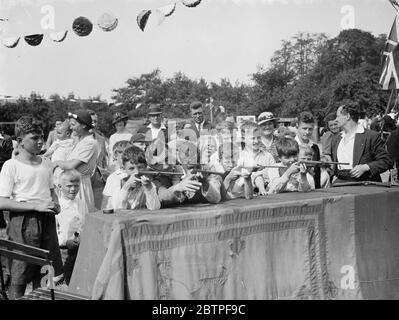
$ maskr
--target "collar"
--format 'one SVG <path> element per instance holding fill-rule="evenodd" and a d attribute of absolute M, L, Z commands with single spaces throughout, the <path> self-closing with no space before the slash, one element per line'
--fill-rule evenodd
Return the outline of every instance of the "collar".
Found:
<path fill-rule="evenodd" d="M 308 143 L 301 142 L 297 134 L 295 137 L 295 139 L 298 143 L 300 145 L 309 145 L 307 146 L 311 147 L 315 144 L 314 143 L 310 138 Z"/>
<path fill-rule="evenodd" d="M 164 123 L 162 123 L 159 129 L 165 129 L 166 131 L 166 125 L 165 127 Z M 147 127 L 148 128 L 154 129 L 153 128 L 155 129 L 152 124 L 151 122 Z"/>
<path fill-rule="evenodd" d="M 358 124 L 356 129 L 355 134 L 359 133 L 361 134 L 365 132 L 365 130 L 363 126 Z M 341 134 L 342 137 L 345 137 L 346 134 L 345 131 L 342 131 Z"/>

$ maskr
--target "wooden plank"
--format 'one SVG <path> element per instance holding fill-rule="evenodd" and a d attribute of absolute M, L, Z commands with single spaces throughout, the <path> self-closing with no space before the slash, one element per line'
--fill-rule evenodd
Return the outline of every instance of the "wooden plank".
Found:
<path fill-rule="evenodd" d="M 50 263 L 45 259 L 40 258 L 32 256 L 31 256 L 17 252 L 11 251 L 4 249 L 0 249 L 0 256 L 5 256 L 9 258 L 24 261 L 32 264 L 42 266 L 47 265 Z"/>
<path fill-rule="evenodd" d="M 49 250 L 46 250 L 26 245 L 7 240 L 1 239 L 0 240 L 0 247 L 5 247 L 9 249 L 22 251 L 22 252 L 26 254 L 33 255 L 49 260 Z"/>

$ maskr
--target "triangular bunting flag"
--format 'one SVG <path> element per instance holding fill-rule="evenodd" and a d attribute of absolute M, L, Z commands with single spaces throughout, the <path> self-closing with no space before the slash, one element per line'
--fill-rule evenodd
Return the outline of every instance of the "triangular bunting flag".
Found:
<path fill-rule="evenodd" d="M 150 16 L 152 11 L 150 10 L 143 10 L 138 14 L 137 19 L 137 23 L 139 27 L 143 32 L 144 30 L 146 25 L 149 17 Z"/>
<path fill-rule="evenodd" d="M 67 35 L 68 31 L 66 30 L 67 31 L 55 32 L 51 32 L 50 34 L 50 38 L 55 42 L 60 42 L 64 41 Z"/>
<path fill-rule="evenodd" d="M 185 6 L 190 7 L 194 7 L 198 6 L 201 2 L 201 0 L 182 0 L 182 2 Z"/>
<path fill-rule="evenodd" d="M 24 38 L 26 42 L 27 43 L 32 46 L 37 46 L 42 42 L 43 38 L 43 34 L 35 34 L 33 35 L 29 35 L 24 37 Z"/>
<path fill-rule="evenodd" d="M 8 48 L 15 48 L 17 45 L 20 39 L 20 37 L 13 37 L 9 38 L 6 38 L 2 40 L 3 45 L 7 47 Z"/>

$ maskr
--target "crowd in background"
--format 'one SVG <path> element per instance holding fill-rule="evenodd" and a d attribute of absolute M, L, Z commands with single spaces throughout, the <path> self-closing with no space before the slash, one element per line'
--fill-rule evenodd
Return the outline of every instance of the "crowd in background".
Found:
<path fill-rule="evenodd" d="M 371 120 L 363 117 L 359 104 L 353 103 L 340 106 L 336 113 L 326 115 L 324 128 L 318 128 L 311 112 L 302 112 L 295 123 L 285 126 L 270 112 L 265 111 L 258 115 L 255 121 L 244 121 L 238 128 L 234 118 L 222 113 L 215 115 L 212 123 L 204 117 L 202 102 L 196 101 L 190 104 L 191 119 L 183 124 L 164 120 L 161 105 L 149 105 L 147 122 L 133 132 L 127 129 L 128 116 L 120 112 L 114 113 L 112 123 L 116 131 L 108 139 L 97 128 L 98 118 L 94 111 L 81 109 L 56 122 L 54 130 L 50 132 L 45 143 L 41 125 L 31 116 L 21 117 L 16 124 L 15 140 L 5 135 L 0 135 L 0 210 L 4 210 L 6 219 L 0 221 L 3 227 L 7 226 L 7 237 L 11 240 L 50 250 L 54 261 L 56 279 L 69 283 L 77 254 L 86 213 L 101 210 L 110 212 L 122 209 L 141 209 L 157 210 L 163 207 L 205 202 L 214 204 L 238 198 L 252 199 L 253 197 L 285 192 L 306 192 L 335 185 L 367 181 L 396 183 L 398 179 L 397 167 L 399 158 L 398 116 L 394 113 Z M 30 265 L 14 261 L 7 268 L 10 279 L 10 291 L 13 298 L 23 295 L 27 283 L 36 280 L 37 272 Z M 30 236 L 36 232 L 38 237 Z"/>

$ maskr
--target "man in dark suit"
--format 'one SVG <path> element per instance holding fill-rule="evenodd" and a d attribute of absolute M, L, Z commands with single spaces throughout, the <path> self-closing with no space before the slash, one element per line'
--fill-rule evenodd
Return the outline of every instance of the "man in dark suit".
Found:
<path fill-rule="evenodd" d="M 203 105 L 200 101 L 196 101 L 191 103 L 190 108 L 192 120 L 183 128 L 187 129 L 188 128 L 193 130 L 195 133 L 197 137 L 198 140 L 201 136 L 201 132 L 203 134 L 207 131 L 209 132 L 206 134 L 210 134 L 211 127 L 212 127 L 210 122 L 204 119 L 203 109 Z"/>
<path fill-rule="evenodd" d="M 339 180 L 350 181 L 381 181 L 380 174 L 391 168 L 393 163 L 384 147 L 384 144 L 378 132 L 371 131 L 358 124 L 358 122 L 361 111 L 359 104 L 354 102 L 340 106 L 337 111 L 337 119 L 338 125 L 343 131 L 333 139 L 331 146 L 331 157 L 333 161 L 345 163 L 349 163 L 349 165 L 341 165 L 335 166 L 334 173 Z"/>

